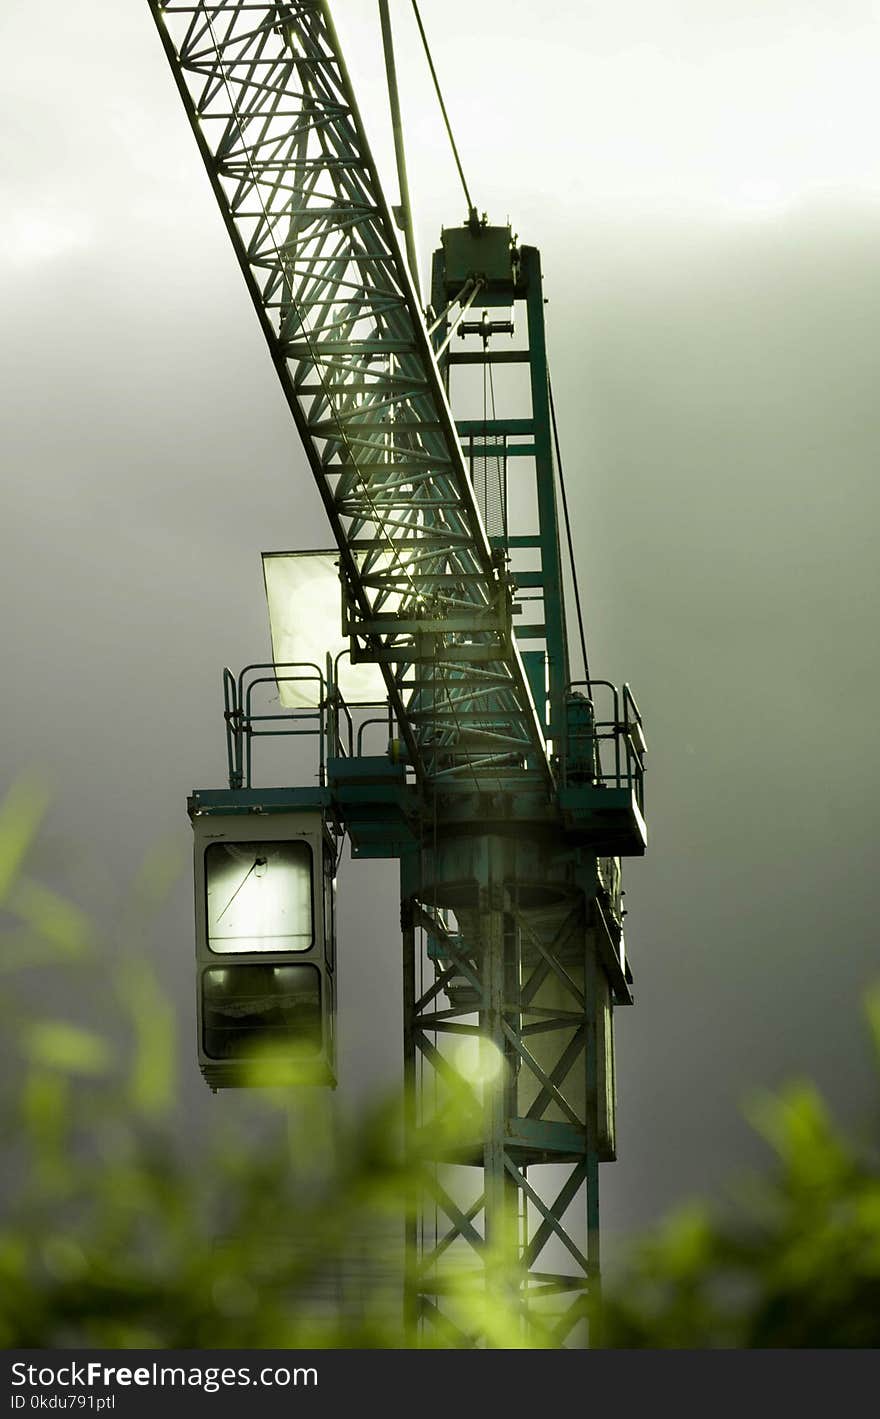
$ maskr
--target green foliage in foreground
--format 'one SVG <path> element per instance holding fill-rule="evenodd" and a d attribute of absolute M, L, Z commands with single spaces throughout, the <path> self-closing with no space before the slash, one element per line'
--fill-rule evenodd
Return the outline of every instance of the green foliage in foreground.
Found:
<path fill-rule="evenodd" d="M 626 1348 L 661 1347 L 807 1348 L 880 1346 L 880 1165 L 875 1148 L 855 1144 L 836 1126 L 816 1089 L 806 1082 L 758 1098 L 749 1109 L 750 1120 L 773 1150 L 773 1164 L 767 1175 L 753 1181 L 737 1207 L 724 1209 L 693 1205 L 678 1212 L 638 1245 L 628 1277 L 606 1299 L 606 1342 Z M 880 1061 L 880 993 L 868 998 L 869 1021 Z"/>
<path fill-rule="evenodd" d="M 188 1148 L 173 1117 L 177 1043 L 174 1011 L 160 989 L 144 946 L 148 916 L 171 877 L 171 857 L 159 852 L 144 865 L 119 913 L 126 945 L 105 941 L 73 905 L 29 876 L 29 850 L 40 821 L 40 794 L 19 786 L 0 808 L 0 1006 L 8 1056 L 3 1062 L 0 1104 L 6 1147 L 5 1217 L 0 1227 L 0 1345 L 7 1347 L 365 1347 L 406 1345 L 400 1306 L 399 1222 L 411 1200 L 414 1180 L 400 1162 L 401 1106 L 384 1104 L 354 1122 L 341 1123 L 326 1092 L 258 1090 L 222 1113 L 228 1123 L 209 1134 L 196 1126 Z M 734 1212 L 689 1207 L 638 1244 L 629 1274 L 606 1299 L 605 1343 L 623 1347 L 880 1346 L 880 1168 L 873 1152 L 844 1138 L 810 1085 L 798 1085 L 754 1104 L 751 1119 L 776 1153 L 772 1168 Z M 524 1344 L 518 1327 L 499 1305 L 488 1322 L 473 1291 L 458 1298 L 460 1312 L 500 1347 Z M 71 989 L 64 1015 L 38 1006 L 46 970 Z M 868 1001 L 869 1019 L 880 1062 L 880 994 Z"/>
<path fill-rule="evenodd" d="M 409 1183 L 400 1162 L 400 1108 L 384 1104 L 349 1126 L 340 1125 L 327 1092 L 261 1089 L 236 1100 L 219 1128 L 193 1127 L 191 1141 L 174 1117 L 177 1042 L 175 1012 L 159 987 L 145 948 L 149 913 L 171 881 L 169 854 L 158 853 L 145 864 L 116 914 L 125 927 L 106 943 L 76 908 L 28 876 L 28 848 L 39 826 L 36 792 L 18 787 L 0 808 L 0 963 L 5 1051 L 0 1096 L 6 1158 L 5 1214 L 0 1230 L 0 1343 L 5 1347 L 105 1346 L 124 1347 L 374 1346 L 400 1344 L 399 1272 L 385 1265 L 388 1295 L 373 1278 L 366 1296 L 361 1254 L 371 1246 L 392 1250 Z M 62 1018 L 39 1005 L 51 973 L 51 999 L 70 997 Z M 333 1301 L 340 1285 L 348 1290 L 344 1315 Z"/>

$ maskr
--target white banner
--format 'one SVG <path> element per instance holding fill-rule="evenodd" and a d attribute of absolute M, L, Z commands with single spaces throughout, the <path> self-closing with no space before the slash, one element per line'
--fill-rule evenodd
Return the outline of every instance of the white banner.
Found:
<path fill-rule="evenodd" d="M 335 663 L 337 655 L 349 649 L 349 639 L 342 635 L 341 587 L 338 569 L 338 551 L 263 553 L 263 568 L 269 616 L 273 658 L 276 665 L 305 662 L 317 666 L 326 677 L 326 656 L 329 651 Z M 339 688 L 347 703 L 386 701 L 386 690 L 379 667 L 372 663 L 353 665 L 346 654 L 338 663 Z M 320 697 L 320 682 L 316 678 L 279 679 L 280 704 L 287 708 L 317 707 Z M 315 673 L 304 668 L 278 673 L 306 677 Z"/>

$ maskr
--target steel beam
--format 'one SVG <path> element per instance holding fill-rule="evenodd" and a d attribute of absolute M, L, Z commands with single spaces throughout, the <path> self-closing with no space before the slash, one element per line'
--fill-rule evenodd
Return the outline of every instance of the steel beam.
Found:
<path fill-rule="evenodd" d="M 437 620 L 454 611 L 455 630 L 438 632 L 437 657 L 459 689 L 468 685 L 467 656 L 493 667 L 503 686 L 484 723 L 520 756 L 524 742 L 550 778 L 543 735 L 523 665 L 507 626 L 485 625 L 499 600 L 499 572 L 479 516 L 457 435 L 417 298 L 360 118 L 325 0 L 292 0 L 288 3 L 164 3 L 148 1 L 339 548 L 341 571 L 362 653 L 386 667 L 386 684 L 418 776 L 429 784 L 439 752 L 481 772 L 474 749 L 457 749 L 458 731 L 453 725 L 436 737 L 409 720 L 409 711 L 425 707 L 412 640 L 377 628 L 377 618 L 389 612 L 415 622 L 425 608 L 425 590 L 409 579 L 413 570 L 433 572 L 432 609 Z"/>

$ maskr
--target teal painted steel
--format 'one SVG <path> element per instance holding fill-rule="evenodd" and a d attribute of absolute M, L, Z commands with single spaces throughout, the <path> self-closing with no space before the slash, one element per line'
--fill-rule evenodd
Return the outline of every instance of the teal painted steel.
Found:
<path fill-rule="evenodd" d="M 439 766 L 484 776 L 499 764 L 527 757 L 549 776 L 543 737 L 509 622 L 507 587 L 483 529 L 419 305 L 352 93 L 327 4 L 319 0 L 292 0 L 289 4 L 170 3 L 148 0 L 339 548 L 351 630 L 367 657 L 380 662 L 415 769 L 428 782 Z M 476 705 L 493 740 L 488 754 L 472 728 L 464 737 L 453 722 L 430 736 L 412 715 L 435 702 L 438 693 L 462 708 Z M 482 683 L 472 699 L 471 661 L 490 667 L 497 681 L 489 697 Z M 452 618 L 455 627 L 425 632 L 425 614 Z"/>
<path fill-rule="evenodd" d="M 511 228 L 477 224 L 458 228 L 445 229 L 442 235 L 444 282 L 444 294 L 448 300 L 455 299 L 467 282 L 476 278 L 486 287 L 486 294 L 512 299 L 517 277 L 518 253 L 513 242 Z"/>
<path fill-rule="evenodd" d="M 194 791 L 189 809 L 199 827 L 308 810 L 350 836 L 356 856 L 400 858 L 405 1077 L 410 1145 L 424 1163 L 420 1219 L 408 1216 L 407 1316 L 459 1344 L 489 1343 L 478 1327 L 457 1327 L 447 1301 L 462 1259 L 515 1308 L 522 1336 L 546 1343 L 596 1343 L 599 1284 L 599 1163 L 615 1157 L 613 1008 L 632 1002 L 617 857 L 644 852 L 644 731 L 632 694 L 597 681 L 570 683 L 540 255 L 503 228 L 472 222 L 446 231 L 432 267 L 432 329 L 428 333 L 366 140 L 325 0 L 278 3 L 160 3 L 148 0 L 337 543 L 352 656 L 381 664 L 391 706 L 389 755 L 363 754 L 363 727 L 338 695 L 333 668 L 253 666 L 224 680 L 230 790 Z M 457 1046 L 477 1038 L 491 1043 L 501 1063 L 499 1088 L 486 1090 L 479 1126 L 444 1154 L 430 1113 L 436 1099 L 455 1086 Z M 257 738 L 308 733 L 317 739 L 319 787 L 253 789 L 252 758 Z M 453 421 L 448 392 L 458 373 L 527 375 L 529 398 L 509 416 Z M 258 714 L 253 689 L 283 672 L 317 676 L 321 689 L 317 710 Z M 507 480 L 533 472 L 536 524 L 521 527 L 510 511 Z M 506 309 L 525 317 L 526 345 L 506 346 L 514 321 L 488 317 Z M 451 349 L 453 332 L 482 339 L 482 349 Z M 555 1180 L 543 1184 L 534 1170 L 552 1161 Z M 568 1217 L 575 1202 L 584 1221 L 578 1236 Z"/>
<path fill-rule="evenodd" d="M 523 268 L 527 297 L 531 397 L 535 435 L 536 484 L 550 700 L 550 736 L 557 745 L 563 730 L 566 688 L 571 680 L 565 610 L 549 397 L 543 288 L 539 253 L 533 247 L 523 249 Z"/>

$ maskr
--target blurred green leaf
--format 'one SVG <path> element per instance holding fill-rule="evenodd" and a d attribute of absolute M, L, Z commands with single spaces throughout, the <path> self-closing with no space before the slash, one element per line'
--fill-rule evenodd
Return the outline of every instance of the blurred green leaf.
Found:
<path fill-rule="evenodd" d="M 61 955 L 74 959 L 81 958 L 93 949 L 94 927 L 87 915 L 56 892 L 24 876 L 19 876 L 8 892 L 8 908 L 34 932 L 59 949 Z"/>
<path fill-rule="evenodd" d="M 868 990 L 865 995 L 864 1002 L 865 1013 L 877 1065 L 880 1070 L 880 982 Z"/>
<path fill-rule="evenodd" d="M 163 902 L 185 870 L 190 856 L 187 852 L 185 844 L 175 836 L 164 839 L 152 846 L 145 855 L 133 884 L 136 897 L 148 907 L 154 907 Z"/>
<path fill-rule="evenodd" d="M 713 1254 L 713 1229 L 710 1213 L 703 1203 L 691 1203 L 679 1209 L 664 1221 L 649 1244 L 649 1253 L 652 1263 L 668 1278 L 680 1282 L 700 1277 L 711 1263 Z"/>
<path fill-rule="evenodd" d="M 810 1083 L 798 1081 L 785 1086 L 776 1094 L 765 1093 L 755 1096 L 746 1107 L 746 1115 L 752 1125 L 778 1154 L 792 1181 L 810 1190 L 831 1185 L 846 1172 L 849 1165 L 847 1149 L 837 1134 L 825 1104 L 816 1088 Z"/>
<path fill-rule="evenodd" d="M 91 1076 L 105 1074 L 110 1067 L 112 1056 L 108 1043 L 95 1033 L 62 1021 L 43 1020 L 26 1027 L 23 1033 L 23 1051 L 34 1063 L 69 1074 Z"/>
<path fill-rule="evenodd" d="M 4 901 L 17 878 L 22 864 L 39 828 L 47 806 L 49 795 L 46 780 L 34 774 L 19 779 L 10 787 L 0 807 L 0 902 Z"/>
<path fill-rule="evenodd" d="M 173 1008 L 162 992 L 152 966 L 142 958 L 130 958 L 118 963 L 115 972 L 116 994 L 127 1013 L 132 1033 L 132 1056 L 129 1079 L 129 1096 L 135 1109 L 145 1115 L 157 1117 L 168 1110 L 173 1102 L 177 1070 L 177 1021 Z"/>

